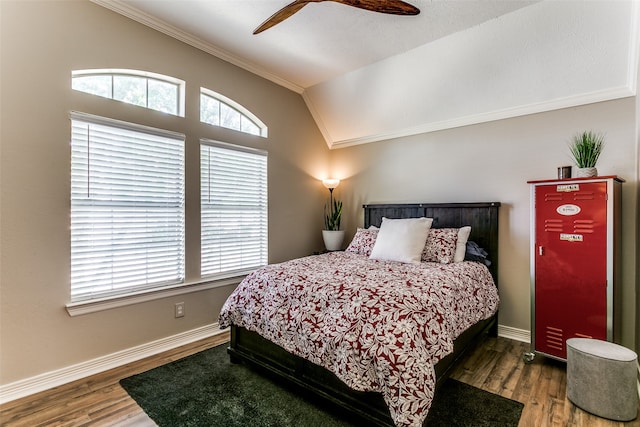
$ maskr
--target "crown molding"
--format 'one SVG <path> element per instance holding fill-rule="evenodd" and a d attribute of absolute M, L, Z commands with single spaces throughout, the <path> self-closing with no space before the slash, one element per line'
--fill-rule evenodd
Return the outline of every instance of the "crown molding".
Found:
<path fill-rule="evenodd" d="M 324 117 L 314 105 L 313 98 L 308 95 L 304 88 L 271 73 L 258 66 L 200 39 L 119 0 L 89 0 L 94 3 L 163 33 L 288 89 L 301 94 L 329 149 L 335 149 L 399 138 L 482 123 L 511 118 L 627 97 L 635 95 L 637 90 L 637 72 L 640 60 L 640 36 L 638 32 L 640 25 L 640 2 L 634 2 L 631 15 L 633 40 L 630 41 L 628 56 L 627 81 L 625 86 L 606 89 L 590 93 L 580 94 L 560 99 L 554 99 L 532 104 L 517 106 L 510 108 L 450 119 L 438 122 L 425 123 L 414 126 L 385 133 L 340 140 L 331 135 L 330 126 L 323 118 Z"/>
<path fill-rule="evenodd" d="M 635 95 L 635 86 L 630 83 L 625 86 L 584 94 L 505 109 L 462 117 L 438 122 L 428 123 L 390 133 L 373 135 L 357 138 L 333 141 L 328 139 L 328 144 L 331 149 L 335 149 L 411 136 L 420 134 L 477 124 L 512 118 L 557 110 L 600 102 L 629 97 Z M 308 101 L 308 105 L 312 102 Z"/>
<path fill-rule="evenodd" d="M 596 91 L 575 94 L 567 97 L 552 99 L 524 105 L 518 105 L 504 109 L 480 113 L 463 117 L 456 117 L 438 122 L 430 122 L 381 134 L 365 135 L 361 137 L 340 140 L 331 138 L 329 130 L 322 130 L 330 149 L 335 149 L 410 136 L 425 133 L 511 118 L 602 102 L 636 96 L 638 89 L 638 69 L 640 65 L 640 1 L 632 1 L 630 17 L 630 37 L 627 54 L 626 81 L 620 86 L 604 88 Z M 305 99 L 312 111 L 312 99 Z M 312 114 L 317 121 L 322 116 L 318 113 Z"/>
<path fill-rule="evenodd" d="M 209 43 L 161 20 L 145 13 L 136 8 L 126 4 L 119 0 L 90 0 L 91 2 L 124 16 L 176 39 L 232 64 L 297 93 L 301 94 L 305 90 L 302 87 L 265 70 L 258 66 Z"/>
<path fill-rule="evenodd" d="M 318 111 L 315 106 L 312 100 L 309 96 L 307 90 L 302 93 L 303 102 L 304 101 L 310 113 L 322 135 L 329 149 L 332 149 L 332 142 L 333 140 L 327 127 L 324 122 L 323 117 Z"/>

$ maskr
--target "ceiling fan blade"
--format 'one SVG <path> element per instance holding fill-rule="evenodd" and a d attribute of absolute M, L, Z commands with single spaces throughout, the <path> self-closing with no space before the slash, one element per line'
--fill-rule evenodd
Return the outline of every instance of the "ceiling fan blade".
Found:
<path fill-rule="evenodd" d="M 416 15 L 421 12 L 418 8 L 401 0 L 296 0 L 281 9 L 270 17 L 254 30 L 253 35 L 258 34 L 289 18 L 309 3 L 316 3 L 326 1 L 332 1 L 346 5 L 381 13 L 400 15 Z"/>
<path fill-rule="evenodd" d="M 400 0 L 330 0 L 336 2 L 355 7 L 381 13 L 400 15 L 416 15 L 420 13 L 420 10 L 416 7 L 410 4 Z"/>
<path fill-rule="evenodd" d="M 315 0 L 296 0 L 281 9 L 270 17 L 254 30 L 253 35 L 258 34 L 285 20 L 293 15 L 310 2 Z"/>

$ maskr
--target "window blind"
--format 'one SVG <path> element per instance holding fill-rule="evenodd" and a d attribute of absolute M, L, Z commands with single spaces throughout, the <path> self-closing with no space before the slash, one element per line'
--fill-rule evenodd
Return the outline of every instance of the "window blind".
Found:
<path fill-rule="evenodd" d="M 71 300 L 78 301 L 130 293 L 183 282 L 185 274 L 184 203 L 184 135 L 76 113 L 72 117 L 71 164 Z"/>
<path fill-rule="evenodd" d="M 245 273 L 267 263 L 267 217 L 267 152 L 208 141 L 201 141 L 200 157 L 201 169 L 201 275 L 228 275 L 232 273 Z"/>

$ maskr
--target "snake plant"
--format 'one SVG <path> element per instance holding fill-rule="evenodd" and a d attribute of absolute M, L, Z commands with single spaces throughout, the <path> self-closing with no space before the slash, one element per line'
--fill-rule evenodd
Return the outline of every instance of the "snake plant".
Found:
<path fill-rule="evenodd" d="M 341 217 L 342 209 L 342 202 L 337 200 L 333 200 L 333 205 L 329 204 L 329 211 L 328 213 L 325 205 L 325 226 L 326 230 L 330 230 L 334 231 L 339 230 L 340 226 Z"/>
<path fill-rule="evenodd" d="M 570 146 L 570 151 L 576 163 L 579 168 L 591 168 L 596 166 L 596 163 L 604 147 L 604 136 L 590 131 L 585 131 L 575 135 Z"/>

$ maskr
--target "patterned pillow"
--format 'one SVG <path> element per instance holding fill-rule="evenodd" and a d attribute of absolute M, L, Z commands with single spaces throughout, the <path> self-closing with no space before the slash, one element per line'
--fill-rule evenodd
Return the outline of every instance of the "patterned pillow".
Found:
<path fill-rule="evenodd" d="M 345 252 L 350 252 L 362 255 L 369 257 L 374 246 L 378 234 L 379 228 L 374 228 L 366 229 L 358 228 L 355 235 L 353 239 L 347 248 Z"/>
<path fill-rule="evenodd" d="M 459 228 L 445 228 L 435 229 L 431 228 L 421 257 L 423 262 L 451 263 L 454 259 L 456 252 Z"/>

